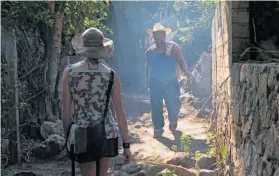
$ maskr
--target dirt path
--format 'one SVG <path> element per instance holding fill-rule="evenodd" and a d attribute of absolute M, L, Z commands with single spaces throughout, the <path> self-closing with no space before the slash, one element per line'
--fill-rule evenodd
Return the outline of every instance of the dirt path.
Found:
<path fill-rule="evenodd" d="M 184 106 L 181 111 L 187 115 L 183 118 L 179 119 L 177 131 L 173 134 L 168 128 L 168 122 L 165 111 L 165 131 L 162 138 L 158 139 L 153 138 L 153 126 L 152 126 L 150 110 L 149 99 L 147 95 L 134 95 L 124 94 L 123 99 L 128 118 L 132 141 L 132 145 L 131 149 L 133 153 L 134 157 L 133 163 L 141 163 L 141 166 L 147 171 L 148 175 L 152 176 L 167 168 L 170 170 L 176 169 L 176 174 L 180 176 L 196 175 L 194 169 L 194 160 L 186 153 L 181 150 L 181 140 L 180 138 L 183 133 L 191 137 L 191 143 L 189 147 L 191 154 L 195 153 L 196 151 L 205 152 L 209 149 L 207 138 L 207 132 L 208 122 L 202 119 L 198 119 L 193 117 L 197 111 L 192 109 L 190 107 Z M 38 175 L 47 176 L 70 175 L 70 163 L 63 152 L 58 156 L 51 160 L 45 161 L 37 161 L 32 164 L 26 164 L 19 166 L 11 166 L 1 171 L 2 175 L 12 175 L 19 170 L 33 171 Z M 207 170 L 212 169 L 205 166 L 203 169 L 203 175 L 212 175 L 213 172 Z"/>
<path fill-rule="evenodd" d="M 177 130 L 173 133 L 168 128 L 169 123 L 167 117 L 167 113 L 166 108 L 164 111 L 165 125 L 164 129 L 165 131 L 162 138 L 153 138 L 153 129 L 150 110 L 149 99 L 147 95 L 133 95 L 125 94 L 123 99 L 126 111 L 129 118 L 129 126 L 130 132 L 134 135 L 138 142 L 132 144 L 132 152 L 133 152 L 135 161 L 145 163 L 149 162 L 164 165 L 164 164 L 181 165 L 188 169 L 189 172 L 194 172 L 194 162 L 191 158 L 196 151 L 199 151 L 205 154 L 209 149 L 208 133 L 209 121 L 210 120 L 194 118 L 198 111 L 194 109 L 190 106 L 184 105 L 181 110 L 185 115 L 184 117 L 179 119 Z M 191 144 L 189 146 L 189 153 L 185 153 L 182 148 L 181 139 L 181 134 L 185 134 L 190 137 Z M 214 173 L 207 171 L 213 167 L 210 167 L 205 166 L 206 170 L 203 171 L 204 175 L 209 175 Z M 215 162 L 213 157 L 204 162 L 211 164 Z"/>
<path fill-rule="evenodd" d="M 180 150 L 181 142 L 180 138 L 182 133 L 188 134 L 191 138 L 190 152 L 195 154 L 195 151 L 199 151 L 204 152 L 208 149 L 207 138 L 207 129 L 208 123 L 203 120 L 192 117 L 197 111 L 192 109 L 188 107 L 183 107 L 182 110 L 186 115 L 184 118 L 179 119 L 178 124 L 177 131 L 173 134 L 168 128 L 169 123 L 167 119 L 167 114 L 166 110 L 164 114 L 165 120 L 165 131 L 162 138 L 157 139 L 153 138 L 153 128 L 152 124 L 148 98 L 147 96 L 125 96 L 124 100 L 125 102 L 125 109 L 127 109 L 127 114 L 129 117 L 129 128 L 131 132 L 136 134 L 140 138 L 140 142 L 133 144 L 132 150 L 135 155 L 135 159 L 138 161 L 153 161 L 155 157 L 157 162 L 165 162 L 170 159 L 178 154 L 172 150 L 173 145 L 178 147 L 178 152 L 182 152 L 182 150 Z"/>

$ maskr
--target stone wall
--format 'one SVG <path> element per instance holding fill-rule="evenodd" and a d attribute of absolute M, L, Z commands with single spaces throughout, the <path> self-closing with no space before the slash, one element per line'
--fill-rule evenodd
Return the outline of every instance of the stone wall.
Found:
<path fill-rule="evenodd" d="M 258 175 L 275 176 L 279 175 L 279 123 L 278 119 L 279 109 L 279 63 L 261 64 L 254 63 L 248 64 L 234 63 L 233 67 L 235 70 L 232 75 L 232 100 L 230 126 L 229 126 L 231 134 L 226 138 L 230 138 L 231 161 L 230 161 L 233 175 Z M 277 174 L 273 173 L 277 170 Z"/>
<path fill-rule="evenodd" d="M 249 1 L 232 1 L 231 6 L 232 15 L 231 20 L 231 25 L 232 33 L 231 31 L 232 43 L 232 62 L 238 62 L 241 60 L 248 60 L 251 54 L 247 53 L 246 53 L 243 58 L 240 57 L 244 50 L 249 47 L 250 39 L 250 25 L 249 21 L 250 16 L 249 11 Z"/>
<path fill-rule="evenodd" d="M 222 168 L 220 175 L 246 176 L 250 175 L 269 176 L 279 176 L 279 123 L 278 119 L 279 109 L 279 64 L 272 63 L 242 63 L 241 60 L 250 60 L 250 56 L 247 52 L 242 58 L 241 56 L 250 45 L 250 23 L 249 2 L 243 1 L 235 1 L 231 2 L 221 1 L 218 6 L 213 20 L 212 29 L 212 97 L 213 113 L 211 125 L 211 129 L 217 134 L 217 150 L 218 154 L 217 159 L 221 160 L 220 152 L 221 147 L 225 147 L 229 153 L 229 157 Z"/>
<path fill-rule="evenodd" d="M 212 99 L 213 111 L 217 113 L 218 109 L 225 109 L 223 108 L 217 108 L 220 106 L 228 106 L 228 104 L 219 105 L 221 104 L 217 103 L 220 101 L 219 98 L 221 94 L 225 95 L 224 97 L 230 96 L 230 77 L 229 77 L 231 70 L 231 30 L 230 23 L 231 25 L 231 2 L 221 1 L 218 6 L 215 13 L 215 17 L 212 23 L 213 24 L 212 29 Z M 217 119 L 213 119 L 212 126 L 216 127 L 217 123 Z M 221 114 L 227 112 L 218 112 Z"/>

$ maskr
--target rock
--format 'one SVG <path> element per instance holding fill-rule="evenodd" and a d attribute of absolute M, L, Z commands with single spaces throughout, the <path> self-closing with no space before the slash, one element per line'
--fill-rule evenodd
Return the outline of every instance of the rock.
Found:
<path fill-rule="evenodd" d="M 191 158 L 188 156 L 177 156 L 179 157 L 172 158 L 172 159 L 167 161 L 166 163 L 168 164 L 175 165 L 179 166 L 179 165 L 185 168 L 193 168 L 195 165 L 195 161 Z"/>
<path fill-rule="evenodd" d="M 217 173 L 216 172 L 212 170 L 207 170 L 203 169 L 200 171 L 200 175 L 198 176 L 217 176 Z"/>
<path fill-rule="evenodd" d="M 55 121 L 57 122 L 45 121 L 43 122 L 40 129 L 41 136 L 45 139 L 46 139 L 52 134 L 57 134 L 61 136 L 64 136 L 63 124 L 61 120 L 59 119 L 57 120 Z"/>
<path fill-rule="evenodd" d="M 12 176 L 42 176 L 38 174 L 33 173 L 35 172 L 29 171 L 23 171 L 21 172 L 16 173 Z"/>
<path fill-rule="evenodd" d="M 197 163 L 199 167 L 199 168 L 204 169 L 206 169 L 211 170 L 216 168 L 216 159 L 214 157 L 206 156 L 202 156 L 198 162 Z"/>
<path fill-rule="evenodd" d="M 141 171 L 135 174 L 132 175 L 134 176 L 148 176 L 147 172 L 143 170 L 141 170 Z"/>
<path fill-rule="evenodd" d="M 139 124 L 138 124 L 133 127 L 139 129 L 143 126 Z"/>
<path fill-rule="evenodd" d="M 16 144 L 12 141 L 8 139 L 1 139 L 1 153 L 6 154 L 14 154 L 12 153 L 16 152 Z"/>
<path fill-rule="evenodd" d="M 124 164 L 124 159 L 122 155 L 121 154 L 117 155 L 117 156 L 112 158 L 111 164 L 111 168 L 114 170 L 120 170 L 121 168 L 125 163 Z"/>
<path fill-rule="evenodd" d="M 48 158 L 53 157 L 60 153 L 63 149 L 65 144 L 65 140 L 63 137 L 56 134 L 52 134 L 42 143 L 37 146 L 35 146 L 32 150 L 33 153 L 35 157 L 40 158 Z"/>
<path fill-rule="evenodd" d="M 125 172 L 129 174 L 133 174 L 137 173 L 141 171 L 141 166 L 134 164 L 126 164 L 128 165 L 124 165 L 121 169 L 120 171 Z"/>
<path fill-rule="evenodd" d="M 195 99 L 192 105 L 195 109 L 199 109 L 202 108 L 202 107 L 204 103 L 201 101 L 197 99 Z"/>
<path fill-rule="evenodd" d="M 187 97 L 186 103 L 191 103 L 195 100 L 194 99 L 193 97 L 189 97 L 188 99 Z"/>
<path fill-rule="evenodd" d="M 116 171 L 114 175 L 115 176 L 130 176 L 130 175 L 124 172 L 120 171 Z"/>
<path fill-rule="evenodd" d="M 196 116 L 198 118 L 202 118 L 210 116 L 212 114 L 211 110 L 207 109 L 202 109 L 204 110 L 200 110 Z"/>
<path fill-rule="evenodd" d="M 138 135 L 134 133 L 129 133 L 129 140 L 131 144 L 135 143 L 139 143 L 140 141 L 140 139 Z"/>
<path fill-rule="evenodd" d="M 180 100 L 180 101 L 188 103 L 192 102 L 194 99 L 194 97 L 188 93 L 185 93 L 181 94 L 179 98 Z"/>
<path fill-rule="evenodd" d="M 279 167 L 278 167 L 275 172 L 273 176 L 279 176 Z"/>
<path fill-rule="evenodd" d="M 181 118 L 185 117 L 185 113 L 179 112 L 178 116 L 176 117 Z"/>
<path fill-rule="evenodd" d="M 173 172 L 169 171 L 171 170 L 165 169 L 164 170 L 157 174 L 156 176 L 164 176 L 168 174 L 171 174 Z M 172 174 L 172 176 L 178 176 L 176 174 Z"/>

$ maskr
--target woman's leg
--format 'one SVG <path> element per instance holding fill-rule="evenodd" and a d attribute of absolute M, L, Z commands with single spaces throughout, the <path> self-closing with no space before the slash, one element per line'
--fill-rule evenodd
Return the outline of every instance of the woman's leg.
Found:
<path fill-rule="evenodd" d="M 96 166 L 95 162 L 90 162 L 88 163 L 79 163 L 79 165 L 81 172 L 82 176 L 95 176 L 96 174 Z"/>
<path fill-rule="evenodd" d="M 105 157 L 101 159 L 100 162 L 100 175 L 98 176 L 106 176 L 109 166 L 110 168 L 111 159 L 113 158 L 109 157 Z"/>

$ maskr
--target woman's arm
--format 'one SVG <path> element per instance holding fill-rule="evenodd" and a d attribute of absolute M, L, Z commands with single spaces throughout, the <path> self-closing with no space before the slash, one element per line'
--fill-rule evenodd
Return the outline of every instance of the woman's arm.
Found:
<path fill-rule="evenodd" d="M 114 79 L 114 84 L 112 92 L 112 98 L 115 109 L 115 112 L 118 124 L 119 124 L 120 131 L 122 138 L 122 139 L 124 143 L 128 143 L 129 141 L 129 137 L 127 120 L 125 111 L 123 105 L 121 93 L 121 84 L 119 76 L 116 73 Z"/>
<path fill-rule="evenodd" d="M 66 68 L 63 73 L 62 80 L 62 118 L 64 130 L 65 137 L 66 137 L 69 126 L 70 125 L 72 120 L 71 117 L 71 97 L 69 85 L 68 76 L 69 69 L 67 68 Z"/>

